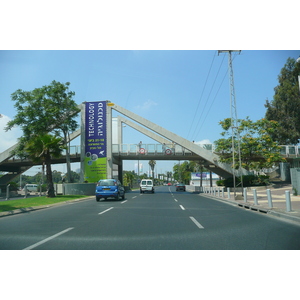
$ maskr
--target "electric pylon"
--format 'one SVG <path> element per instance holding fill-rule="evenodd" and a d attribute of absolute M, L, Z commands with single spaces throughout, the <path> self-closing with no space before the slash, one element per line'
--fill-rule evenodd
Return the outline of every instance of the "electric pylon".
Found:
<path fill-rule="evenodd" d="M 243 184 L 242 173 L 241 160 L 240 137 L 238 127 L 239 126 L 238 122 L 237 113 L 236 101 L 234 84 L 234 80 L 232 62 L 232 52 L 242 52 L 239 50 L 220 50 L 219 49 L 218 54 L 223 53 L 228 53 L 228 68 L 229 72 L 230 94 L 230 107 L 231 117 L 232 139 L 232 146 L 233 174 L 234 192 L 234 196 L 236 196 L 236 180 L 235 175 L 236 171 L 235 166 L 235 140 L 237 140 L 238 144 L 238 149 L 239 169 L 239 174 L 241 178 L 241 183 L 242 191 L 243 193 Z"/>

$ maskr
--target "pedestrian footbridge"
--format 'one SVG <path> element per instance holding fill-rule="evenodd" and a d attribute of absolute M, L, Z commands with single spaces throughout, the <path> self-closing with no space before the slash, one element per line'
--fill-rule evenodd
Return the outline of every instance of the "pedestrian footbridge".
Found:
<path fill-rule="evenodd" d="M 206 168 L 224 178 L 231 177 L 233 173 L 231 166 L 220 162 L 219 157 L 213 150 L 213 145 L 198 145 L 142 117 L 135 114 L 124 108 L 107 100 L 108 127 L 107 131 L 108 141 L 107 146 L 108 160 L 118 166 L 119 174 L 122 172 L 122 160 L 188 160 L 200 162 Z M 0 172 L 6 172 L 6 174 L 0 178 L 0 184 L 6 184 L 20 174 L 26 171 L 35 164 L 31 161 L 27 160 L 23 160 L 13 157 L 12 152 L 17 146 L 17 144 L 0 154 Z M 158 143 L 151 144 L 127 144 L 122 141 L 122 126 L 125 124 L 137 130 Z M 81 146 L 71 146 L 70 152 L 71 154 L 71 162 L 82 162 L 81 149 L 85 149 Z M 284 146 L 282 148 L 282 155 L 289 157 L 289 152 L 294 153 L 292 156 L 298 155 L 298 149 Z M 118 133 L 118 141 L 113 143 L 112 132 L 113 123 L 116 124 Z M 81 135 L 81 128 L 70 135 L 70 141 Z M 65 163 L 65 155 L 59 159 L 53 159 L 52 164 Z M 112 118 L 112 109 L 122 114 L 116 118 Z M 247 170 L 242 170 L 243 174 L 247 174 Z M 111 165 L 111 174 L 113 168 Z"/>

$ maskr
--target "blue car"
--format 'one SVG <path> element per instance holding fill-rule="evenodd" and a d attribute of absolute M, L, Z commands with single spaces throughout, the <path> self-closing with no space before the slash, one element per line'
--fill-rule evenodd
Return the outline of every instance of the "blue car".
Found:
<path fill-rule="evenodd" d="M 107 199 L 108 198 L 113 198 L 117 200 L 121 199 L 119 198 L 125 199 L 125 189 L 122 185 L 120 181 L 115 179 L 103 179 L 98 181 L 96 188 L 96 201 L 99 202 L 101 198 Z"/>

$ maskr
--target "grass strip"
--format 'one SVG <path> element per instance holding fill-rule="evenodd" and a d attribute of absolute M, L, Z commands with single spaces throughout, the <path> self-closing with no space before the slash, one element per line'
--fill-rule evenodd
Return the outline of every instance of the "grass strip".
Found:
<path fill-rule="evenodd" d="M 34 197 L 30 197 L 22 199 L 3 201 L 0 202 L 0 212 L 11 211 L 17 209 L 46 205 L 48 205 L 75 199 L 84 198 L 88 197 L 89 196 L 79 195 L 62 195 L 52 198 L 48 198 L 45 196 L 38 197 L 38 196 Z"/>

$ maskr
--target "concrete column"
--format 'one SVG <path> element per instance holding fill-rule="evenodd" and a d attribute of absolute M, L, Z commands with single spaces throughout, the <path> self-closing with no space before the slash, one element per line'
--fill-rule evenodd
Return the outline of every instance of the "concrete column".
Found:
<path fill-rule="evenodd" d="M 245 188 L 243 189 L 244 197 L 244 202 L 247 203 L 247 188 Z"/>
<path fill-rule="evenodd" d="M 119 165 L 118 163 L 118 178 L 123 185 L 123 168 L 122 161 Z"/>
<path fill-rule="evenodd" d="M 253 191 L 254 203 L 256 205 L 258 205 L 257 197 L 257 193 L 256 189 L 251 190 Z"/>
<path fill-rule="evenodd" d="M 80 166 L 80 183 L 83 183 L 84 181 L 84 171 L 85 165 L 84 167 L 85 149 L 85 102 L 81 104 L 81 142 L 81 149 Z"/>
<path fill-rule="evenodd" d="M 286 211 L 289 212 L 292 210 L 291 206 L 291 202 L 290 191 L 285 191 L 286 203 Z"/>
<path fill-rule="evenodd" d="M 107 105 L 106 110 L 107 123 L 106 126 L 107 130 L 106 134 L 107 152 L 107 169 L 106 174 L 107 172 L 107 178 L 109 179 L 113 178 L 113 171 L 112 152 L 112 107 Z"/>
<path fill-rule="evenodd" d="M 272 208 L 273 207 L 272 200 L 271 191 L 272 190 L 268 189 L 267 190 L 268 204 L 269 208 Z"/>

